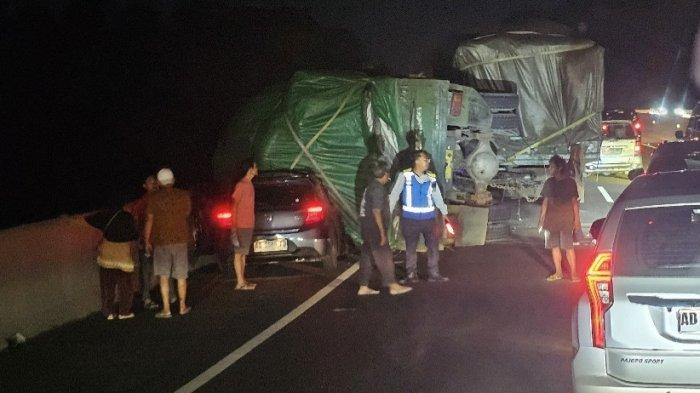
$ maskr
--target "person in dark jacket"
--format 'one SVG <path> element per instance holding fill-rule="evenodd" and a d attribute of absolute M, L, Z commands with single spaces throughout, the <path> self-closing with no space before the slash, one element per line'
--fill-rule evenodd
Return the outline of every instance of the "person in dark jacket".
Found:
<path fill-rule="evenodd" d="M 98 248 L 97 263 L 98 261 L 102 306 L 102 313 L 109 320 L 115 319 L 115 315 L 119 319 L 127 319 L 135 317 L 132 311 L 134 291 L 134 273 L 136 266 L 138 248 L 137 243 L 139 235 L 132 215 L 120 207 L 119 208 L 104 210 L 86 218 L 89 224 L 103 232 L 103 237 Z M 115 314 L 115 295 L 118 296 L 118 306 Z"/>

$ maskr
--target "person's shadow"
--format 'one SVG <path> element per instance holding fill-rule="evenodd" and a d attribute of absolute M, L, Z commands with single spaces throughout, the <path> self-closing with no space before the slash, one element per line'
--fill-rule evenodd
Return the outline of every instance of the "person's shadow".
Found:
<path fill-rule="evenodd" d="M 374 164 L 382 160 L 382 150 L 383 142 L 380 135 L 372 134 L 365 139 L 365 145 L 367 148 L 367 154 L 359 163 L 355 178 L 355 187 L 354 191 L 355 199 L 356 211 L 359 211 L 364 192 L 371 179 L 371 169 Z"/>

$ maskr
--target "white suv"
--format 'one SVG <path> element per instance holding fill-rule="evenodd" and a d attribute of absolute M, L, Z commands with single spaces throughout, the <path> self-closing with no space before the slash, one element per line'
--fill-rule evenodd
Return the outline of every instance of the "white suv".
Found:
<path fill-rule="evenodd" d="M 574 392 L 657 392 L 661 393 L 700 392 L 700 171 L 682 171 L 642 176 L 633 181 L 614 204 L 599 233 L 592 233 L 597 239 L 596 253 L 586 276 L 586 292 L 578 302 L 572 321 L 574 356 L 572 367 Z"/>

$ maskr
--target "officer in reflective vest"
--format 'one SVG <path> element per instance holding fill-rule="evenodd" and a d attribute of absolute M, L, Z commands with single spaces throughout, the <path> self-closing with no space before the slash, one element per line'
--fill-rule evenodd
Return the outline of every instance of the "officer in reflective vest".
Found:
<path fill-rule="evenodd" d="M 427 171 L 430 163 L 429 154 L 423 150 L 417 150 L 414 154 L 413 168 L 406 169 L 398 175 L 389 198 L 389 202 L 392 213 L 400 196 L 402 204 L 402 209 L 400 221 L 401 231 L 406 243 L 406 267 L 407 275 L 404 282 L 418 282 L 417 269 L 417 247 L 420 234 L 423 234 L 428 250 L 428 281 L 435 282 L 443 282 L 449 280 L 440 274 L 438 265 L 439 253 L 439 243 L 447 214 L 447 207 L 443 200 L 435 174 Z M 436 209 L 442 214 L 442 219 L 438 221 Z"/>

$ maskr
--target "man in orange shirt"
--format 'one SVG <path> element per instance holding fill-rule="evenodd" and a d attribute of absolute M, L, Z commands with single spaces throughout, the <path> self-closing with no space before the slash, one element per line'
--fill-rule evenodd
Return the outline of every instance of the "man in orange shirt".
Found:
<path fill-rule="evenodd" d="M 256 284 L 247 282 L 245 278 L 245 269 L 246 257 L 248 254 L 251 246 L 255 221 L 254 211 L 255 193 L 252 180 L 258 173 L 258 169 L 255 161 L 251 159 L 247 159 L 242 163 L 242 168 L 245 173 L 244 177 L 236 184 L 235 189 L 232 195 L 232 216 L 231 239 L 234 249 L 234 258 L 233 263 L 236 274 L 237 282 L 235 290 L 255 290 Z"/>
<path fill-rule="evenodd" d="M 158 181 L 162 187 L 149 196 L 146 209 L 147 219 L 144 232 L 144 240 L 146 244 L 146 250 L 154 256 L 154 274 L 159 276 L 163 308 L 155 317 L 160 318 L 171 318 L 171 313 L 169 299 L 169 281 L 171 277 L 177 280 L 177 288 L 179 300 L 179 314 L 184 315 L 190 312 L 190 308 L 186 303 L 187 280 L 188 274 L 188 246 L 191 236 L 188 220 L 191 210 L 191 201 L 189 192 L 174 187 L 175 179 L 172 170 L 163 167 L 157 174 Z"/>

